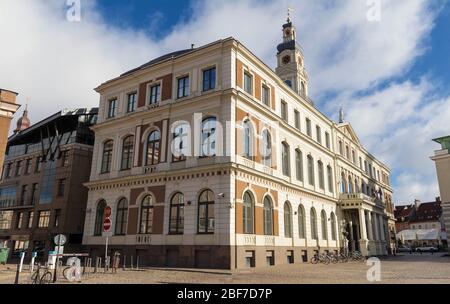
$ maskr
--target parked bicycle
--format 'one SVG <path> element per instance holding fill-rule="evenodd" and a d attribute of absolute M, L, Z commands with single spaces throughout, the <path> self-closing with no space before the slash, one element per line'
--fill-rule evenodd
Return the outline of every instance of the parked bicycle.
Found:
<path fill-rule="evenodd" d="M 31 275 L 31 283 L 34 284 L 51 284 L 53 280 L 53 276 L 51 272 L 49 271 L 47 267 L 44 267 L 39 264 L 41 263 L 37 263 L 36 265 L 36 269 Z"/>
<path fill-rule="evenodd" d="M 319 262 L 325 264 L 325 265 L 329 265 L 331 263 L 331 259 L 329 255 L 325 253 L 319 254 L 320 253 L 315 253 L 315 254 L 311 259 L 311 263 L 314 264 L 318 264 Z"/>

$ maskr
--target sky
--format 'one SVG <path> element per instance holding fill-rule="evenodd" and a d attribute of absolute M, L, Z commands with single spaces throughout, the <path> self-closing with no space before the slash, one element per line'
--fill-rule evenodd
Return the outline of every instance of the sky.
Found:
<path fill-rule="evenodd" d="M 2 43 L 0 50 L 0 87 L 19 92 L 19 104 L 28 103 L 30 120 L 36 122 L 64 108 L 93 107 L 98 105 L 99 96 L 93 89 L 103 82 L 170 51 L 189 48 L 193 42 L 197 46 L 231 36 L 239 40 L 268 65 L 275 69 L 276 59 L 276 47 L 281 39 L 281 26 L 285 21 L 288 6 L 293 7 L 292 20 L 297 28 L 298 38 L 304 50 L 306 67 L 310 76 L 309 91 L 318 108 L 336 121 L 341 106 L 364 146 L 392 169 L 395 204 L 406 204 L 418 199 L 431 202 L 439 195 L 434 164 L 429 158 L 439 147 L 431 139 L 450 134 L 450 0 L 298 0 L 294 1 L 280 0 L 193 0 L 189 1 L 137 0 L 36 0 L 32 1 L 0 0 L 0 35 Z"/>

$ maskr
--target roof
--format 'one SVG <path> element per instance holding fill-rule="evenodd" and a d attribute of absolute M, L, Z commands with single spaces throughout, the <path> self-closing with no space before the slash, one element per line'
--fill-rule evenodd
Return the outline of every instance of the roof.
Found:
<path fill-rule="evenodd" d="M 441 202 L 430 202 L 428 203 L 424 203 L 420 204 L 416 211 L 416 213 L 414 217 L 410 222 L 421 222 L 436 221 L 440 221 L 440 218 L 442 214 Z"/>
<path fill-rule="evenodd" d="M 290 41 L 282 43 L 277 46 L 278 54 L 279 54 L 285 50 L 295 50 L 297 47 L 301 52 L 302 50 L 302 49 L 300 45 L 295 41 L 297 40 L 290 40 Z"/>
<path fill-rule="evenodd" d="M 396 206 L 394 211 L 394 215 L 396 219 L 400 222 L 408 221 L 410 216 L 411 216 L 413 210 L 413 206 L 411 205 L 407 206 Z"/>
<path fill-rule="evenodd" d="M 125 76 L 139 70 L 144 69 L 153 65 L 155 65 L 159 63 L 169 59 L 173 59 L 181 56 L 185 54 L 196 50 L 193 48 L 189 49 L 181 50 L 169 53 L 152 60 L 136 68 L 126 72 L 120 75 L 120 77 Z"/>
<path fill-rule="evenodd" d="M 29 136 L 33 136 L 39 129 L 46 126 L 55 121 L 71 119 L 75 116 L 88 115 L 94 115 L 98 114 L 98 108 L 82 108 L 78 109 L 65 109 L 58 112 L 46 118 L 24 130 L 17 133 L 11 136 L 8 140 L 8 145 L 19 143 L 26 141 Z"/>
<path fill-rule="evenodd" d="M 434 139 L 432 140 L 442 145 L 442 149 L 449 149 L 450 151 L 450 135 L 448 136 L 442 137 Z"/>
<path fill-rule="evenodd" d="M 12 93 L 16 95 L 18 95 L 20 94 L 14 91 L 9 90 L 0 88 L 0 92 L 3 91 Z"/>

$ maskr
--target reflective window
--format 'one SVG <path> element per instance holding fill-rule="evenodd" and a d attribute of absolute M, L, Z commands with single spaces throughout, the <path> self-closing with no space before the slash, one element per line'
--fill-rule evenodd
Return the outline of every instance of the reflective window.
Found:
<path fill-rule="evenodd" d="M 169 234 L 183 234 L 184 232 L 184 195 L 181 193 L 176 193 L 172 198 L 170 204 L 169 228 Z"/>
<path fill-rule="evenodd" d="M 117 206 L 116 216 L 115 235 L 125 235 L 126 233 L 127 224 L 128 218 L 128 205 L 127 200 L 124 198 L 119 201 L 119 202 Z"/>
<path fill-rule="evenodd" d="M 141 203 L 140 218 L 140 228 L 139 233 L 142 234 L 151 234 L 153 231 L 153 217 L 154 213 L 153 198 L 151 195 L 147 195 L 142 201 Z"/>
<path fill-rule="evenodd" d="M 198 205 L 198 233 L 214 233 L 215 222 L 214 219 L 214 193 L 209 190 L 204 190 L 200 195 Z"/>
<path fill-rule="evenodd" d="M 149 134 L 147 141 L 146 166 L 155 165 L 159 163 L 160 154 L 161 136 L 160 132 L 157 129 Z"/>

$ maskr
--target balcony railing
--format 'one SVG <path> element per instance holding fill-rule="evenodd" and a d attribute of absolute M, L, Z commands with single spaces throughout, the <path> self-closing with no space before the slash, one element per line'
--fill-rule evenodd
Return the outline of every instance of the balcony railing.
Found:
<path fill-rule="evenodd" d="M 369 196 L 363 193 L 343 193 L 341 194 L 340 195 L 340 200 L 347 201 L 345 200 L 350 200 L 352 201 L 357 200 L 361 200 L 373 203 L 373 204 L 384 207 L 385 209 L 386 205 L 386 204 L 379 199 L 378 198 Z"/>

